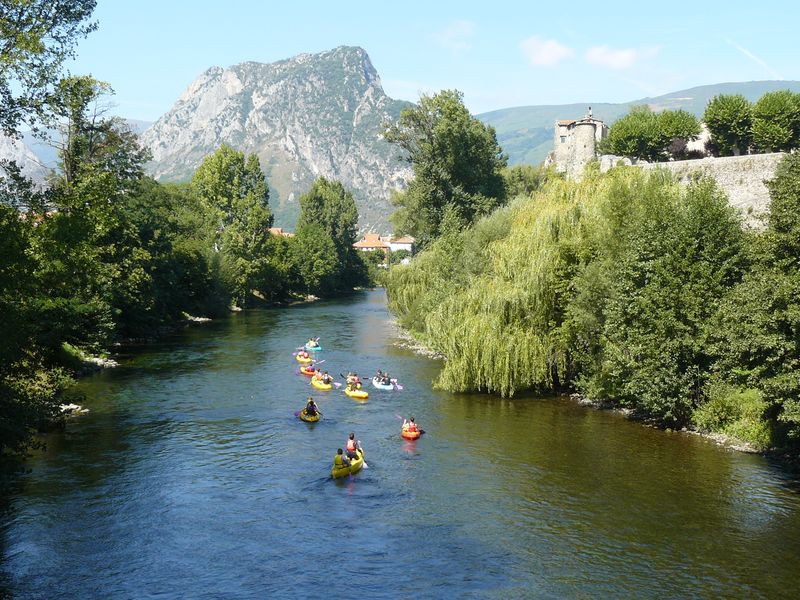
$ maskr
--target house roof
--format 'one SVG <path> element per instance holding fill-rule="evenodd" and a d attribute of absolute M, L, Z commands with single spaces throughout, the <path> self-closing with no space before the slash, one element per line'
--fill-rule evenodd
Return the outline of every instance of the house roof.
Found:
<path fill-rule="evenodd" d="M 409 236 L 406 235 L 398 238 L 394 238 L 390 240 L 390 243 L 401 244 L 412 244 L 416 241 L 413 237 Z"/>
<path fill-rule="evenodd" d="M 363 238 L 354 244 L 352 245 L 357 248 L 387 248 L 388 244 L 383 240 L 379 234 L 373 233 L 366 233 Z"/>

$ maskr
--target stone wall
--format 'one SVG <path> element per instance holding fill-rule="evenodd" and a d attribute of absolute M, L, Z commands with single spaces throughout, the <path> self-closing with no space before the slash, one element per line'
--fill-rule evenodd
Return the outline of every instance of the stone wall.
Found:
<path fill-rule="evenodd" d="M 770 200 L 765 181 L 773 179 L 778 164 L 785 153 L 771 153 L 740 156 L 712 158 L 658 163 L 640 163 L 636 165 L 646 169 L 664 168 L 676 175 L 683 182 L 688 183 L 693 173 L 712 177 L 727 194 L 731 205 L 739 209 L 752 225 L 758 224 L 757 216 L 764 213 L 768 209 Z M 600 157 L 601 170 L 605 171 L 616 163 L 613 157 Z"/>

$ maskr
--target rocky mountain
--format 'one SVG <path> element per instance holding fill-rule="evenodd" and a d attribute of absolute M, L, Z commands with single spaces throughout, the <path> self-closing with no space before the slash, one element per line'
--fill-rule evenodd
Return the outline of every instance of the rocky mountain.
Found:
<path fill-rule="evenodd" d="M 172 108 L 142 134 L 141 139 L 153 152 L 152 174 L 161 181 L 187 181 L 203 158 L 224 143 L 244 152 L 258 154 L 271 189 L 271 205 L 276 217 L 276 225 L 292 228 L 299 212 L 298 198 L 319 175 L 336 179 L 354 193 L 359 210 L 361 227 L 383 231 L 389 230 L 387 219 L 391 211 L 388 200 L 391 190 L 403 187 L 411 173 L 408 164 L 400 161 L 397 149 L 383 140 L 381 134 L 383 121 L 397 119 L 401 110 L 407 103 L 393 100 L 384 94 L 379 77 L 366 52 L 361 48 L 344 46 L 319 54 L 304 54 L 270 64 L 247 62 L 225 68 L 211 67 L 191 83 Z"/>
<path fill-rule="evenodd" d="M 476 115 L 480 120 L 495 127 L 499 143 L 509 156 L 509 164 L 539 164 L 553 148 L 553 125 L 557 119 L 575 119 L 585 116 L 588 106 L 592 107 L 593 115 L 609 124 L 629 112 L 631 106 L 648 103 L 654 110 L 671 109 L 684 109 L 700 118 L 708 101 L 718 94 L 741 94 L 751 101 L 755 101 L 766 92 L 787 89 L 800 93 L 800 81 L 754 81 L 713 84 L 672 92 L 661 96 L 641 99 L 623 103 L 602 103 L 588 102 L 576 104 L 527 106 L 503 109 Z"/>
<path fill-rule="evenodd" d="M 38 184 L 44 183 L 48 170 L 41 162 L 34 151 L 21 139 L 12 138 L 0 133 L 0 160 L 7 160 L 15 162 L 20 169 L 22 174 Z M 0 177 L 3 176 L 2 168 L 0 168 Z"/>

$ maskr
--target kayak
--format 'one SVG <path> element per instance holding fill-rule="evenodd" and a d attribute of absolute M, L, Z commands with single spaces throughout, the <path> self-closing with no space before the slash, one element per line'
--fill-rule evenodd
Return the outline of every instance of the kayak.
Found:
<path fill-rule="evenodd" d="M 333 478 L 339 478 L 344 477 L 350 474 L 354 474 L 362 469 L 364 462 L 364 453 L 362 449 L 359 448 L 356 450 L 357 458 L 353 459 L 350 459 L 350 465 L 338 467 L 333 466 L 331 470 L 331 474 Z"/>
<path fill-rule="evenodd" d="M 307 344 L 305 344 L 304 348 L 308 351 L 321 351 L 322 349 L 322 347 L 318 345 L 316 346 L 310 346 Z"/>
<path fill-rule="evenodd" d="M 350 390 L 347 386 L 344 391 L 346 395 L 352 398 L 361 399 L 367 399 L 369 395 L 367 391 L 359 389 L 354 390 Z"/>
<path fill-rule="evenodd" d="M 301 366 L 299 370 L 304 375 L 309 376 L 313 376 L 316 372 L 315 367 Z"/>
<path fill-rule="evenodd" d="M 395 385 L 391 383 L 387 384 L 382 383 L 381 381 L 376 378 L 373 378 L 372 381 L 373 386 L 376 388 L 384 390 L 393 390 Z"/>
<path fill-rule="evenodd" d="M 411 431 L 404 427 L 401 431 L 401 436 L 406 439 L 413 440 L 418 439 L 421 435 L 421 431 L 417 430 L 415 431 Z"/>
<path fill-rule="evenodd" d="M 305 407 L 297 416 L 302 420 L 311 423 L 319 421 L 321 416 L 320 413 L 316 413 L 315 415 L 311 416 L 308 415 Z"/>
<path fill-rule="evenodd" d="M 326 384 L 316 379 L 312 379 L 311 384 L 316 388 L 322 390 L 331 390 L 333 386 L 331 383 Z"/>
<path fill-rule="evenodd" d="M 298 354 L 295 357 L 298 362 L 306 364 L 310 363 L 314 360 L 310 357 L 306 358 Z"/>

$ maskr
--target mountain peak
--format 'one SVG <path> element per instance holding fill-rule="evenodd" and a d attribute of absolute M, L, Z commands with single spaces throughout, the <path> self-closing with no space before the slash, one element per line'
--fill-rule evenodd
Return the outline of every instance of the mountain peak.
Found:
<path fill-rule="evenodd" d="M 225 143 L 239 150 L 258 154 L 270 185 L 277 225 L 291 227 L 299 209 L 296 200 L 318 175 L 336 179 L 354 192 L 363 226 L 387 230 L 386 218 L 390 212 L 388 198 L 391 190 L 403 186 L 410 175 L 407 165 L 398 160 L 397 150 L 381 138 L 383 122 L 396 119 L 406 103 L 395 101 L 385 95 L 377 72 L 363 47 L 341 46 L 321 53 L 299 55 L 272 63 L 243 62 L 224 69 L 216 66 L 208 69 L 192 82 L 173 107 L 142 135 L 142 141 L 153 153 L 152 174 L 163 181 L 188 179 L 204 157 Z"/>

